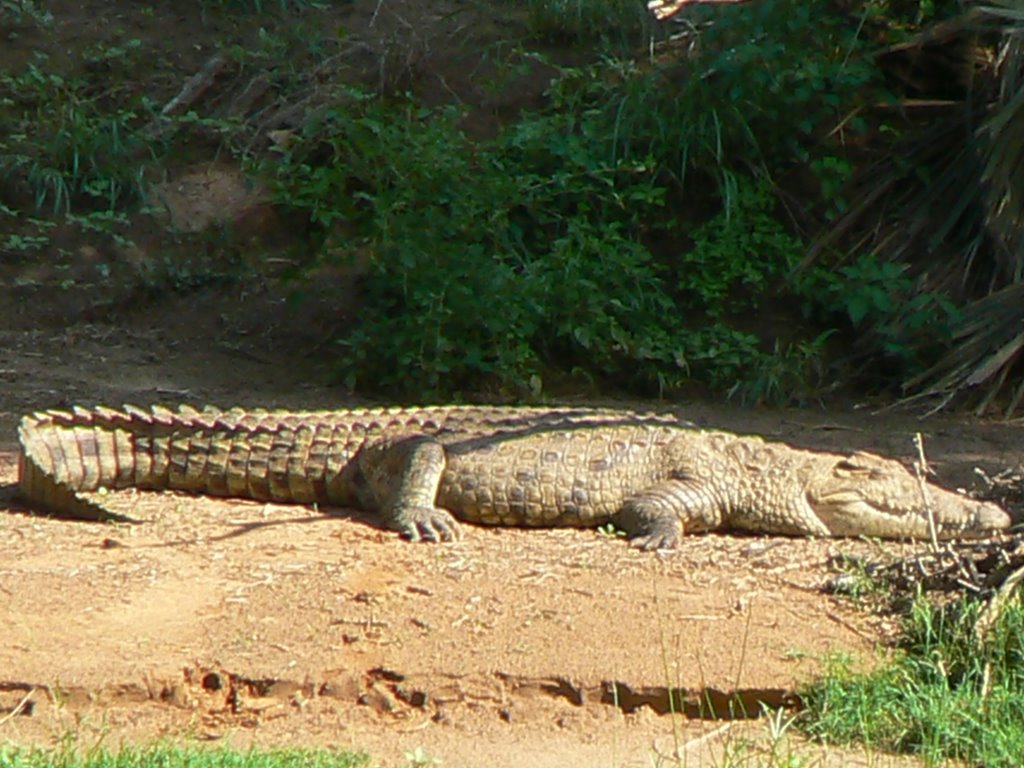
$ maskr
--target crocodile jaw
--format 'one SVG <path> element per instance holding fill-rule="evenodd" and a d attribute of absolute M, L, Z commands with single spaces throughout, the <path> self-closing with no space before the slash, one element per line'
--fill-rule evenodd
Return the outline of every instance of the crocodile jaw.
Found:
<path fill-rule="evenodd" d="M 1011 520 L 1008 514 L 995 504 L 973 500 L 929 485 L 929 508 L 922 503 L 910 509 L 888 509 L 875 506 L 855 493 L 841 492 L 811 501 L 812 508 L 833 536 L 867 536 L 871 537 L 929 539 L 930 533 L 927 508 L 931 509 L 935 521 L 936 533 L 940 539 L 958 538 L 980 538 L 995 534 L 1011 525 Z M 940 495 L 951 496 L 952 500 L 941 499 Z"/>
<path fill-rule="evenodd" d="M 1009 527 L 1012 522 L 1010 516 L 996 504 L 972 499 L 929 483 L 922 484 L 915 475 L 898 462 L 870 454 L 858 453 L 840 459 L 807 483 L 806 501 L 833 536 L 871 536 L 883 538 L 909 538 L 926 539 L 930 537 L 929 511 L 934 521 L 938 538 L 978 538 L 992 535 Z"/>

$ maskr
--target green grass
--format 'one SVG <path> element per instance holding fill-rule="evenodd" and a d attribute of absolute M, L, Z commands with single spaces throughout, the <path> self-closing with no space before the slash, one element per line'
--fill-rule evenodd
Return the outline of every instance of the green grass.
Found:
<path fill-rule="evenodd" d="M 156 152 L 136 128 L 147 119 L 149 108 L 142 97 L 127 93 L 129 85 L 101 85 L 83 76 L 65 77 L 51 70 L 45 56 L 41 56 L 24 71 L 0 75 L 0 125 L 5 130 L 0 141 L 0 169 L 32 192 L 37 213 L 47 209 L 56 215 L 77 208 L 114 210 L 142 196 L 143 159 Z M 91 62 L 120 62 L 138 47 L 127 45 L 123 48 L 89 52 Z"/>
<path fill-rule="evenodd" d="M 239 751 L 221 748 L 211 749 L 184 746 L 154 745 L 146 747 L 123 747 L 116 751 L 93 750 L 83 754 L 75 750 L 61 751 L 34 749 L 0 748 L 0 768 L 143 768 L 262 768 L 359 768 L 370 765 L 369 757 L 364 754 L 341 751 L 290 749 L 263 751 Z"/>
<path fill-rule="evenodd" d="M 658 35 L 659 31 L 647 10 L 644 0 L 515 0 L 508 5 L 512 8 L 522 7 L 525 11 L 527 24 L 530 33 L 540 39 L 561 43 L 580 44 L 599 44 L 607 50 L 614 49 L 626 50 L 645 47 L 649 39 Z"/>
<path fill-rule="evenodd" d="M 1020 719 L 1024 700 L 1024 610 L 1018 601 L 1008 603 L 995 623 L 980 640 L 974 627 L 981 609 L 978 603 L 964 603 L 940 609 L 919 598 L 908 615 L 901 651 L 893 662 L 869 674 L 852 674 L 847 664 L 839 662 L 805 693 L 807 709 L 801 725 L 809 735 L 831 743 L 860 743 L 870 748 L 920 755 L 927 766 L 938 766 L 951 759 L 988 768 L 1019 768 L 1024 750 L 1024 725 Z"/>
<path fill-rule="evenodd" d="M 123 747 L 116 751 L 94 751 L 84 755 L 73 751 L 0 748 L 0 768 L 367 768 L 372 765 L 368 755 L 341 751 L 296 749 L 264 751 L 238 751 L 224 748 L 208 749 L 163 745 L 145 747 Z M 741 740 L 728 745 L 713 765 L 719 768 L 802 768 L 815 765 L 813 757 L 805 754 L 806 750 L 795 752 L 785 745 L 780 735 L 767 749 Z M 404 753 L 402 768 L 422 768 L 445 764 L 420 747 Z M 678 765 L 677 761 L 651 756 L 651 764 L 658 766 Z"/>

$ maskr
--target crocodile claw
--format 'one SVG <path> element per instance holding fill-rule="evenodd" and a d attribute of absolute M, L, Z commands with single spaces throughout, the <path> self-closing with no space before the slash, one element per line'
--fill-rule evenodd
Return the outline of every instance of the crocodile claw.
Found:
<path fill-rule="evenodd" d="M 415 542 L 421 541 L 434 542 L 452 542 L 460 540 L 462 535 L 460 526 L 456 519 L 446 510 L 438 508 L 415 507 L 403 509 L 398 527 L 403 537 Z"/>
<path fill-rule="evenodd" d="M 651 532 L 632 537 L 629 541 L 630 546 L 645 551 L 650 551 L 666 549 L 675 549 L 678 545 L 678 530 L 656 530 Z"/>
<path fill-rule="evenodd" d="M 627 502 L 614 520 L 615 524 L 627 533 L 630 546 L 646 551 L 666 549 L 675 549 L 683 535 L 683 527 L 677 515 L 650 508 L 641 503 Z"/>

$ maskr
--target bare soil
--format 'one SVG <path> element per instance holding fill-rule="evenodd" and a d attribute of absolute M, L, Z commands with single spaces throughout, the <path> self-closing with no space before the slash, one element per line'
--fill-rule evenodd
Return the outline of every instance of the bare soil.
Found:
<path fill-rule="evenodd" d="M 869 665 L 892 636 L 892 622 L 824 591 L 839 553 L 874 558 L 912 552 L 909 545 L 722 535 L 693 537 L 674 554 L 648 555 L 594 532 L 467 528 L 464 541 L 451 545 L 413 545 L 346 511 L 122 491 L 104 499 L 111 508 L 146 522 L 129 526 L 35 517 L 8 498 L 0 515 L 0 740 L 48 744 L 74 734 L 86 744 L 169 736 L 242 744 L 323 744 L 368 750 L 381 765 L 403 765 L 404 754 L 420 748 L 452 765 L 643 765 L 682 746 L 692 765 L 764 734 L 759 705 L 793 706 L 798 685 L 818 675 L 828 654 L 850 652 Z M 347 404 L 305 348 L 272 335 L 240 336 L 237 324 L 253 314 L 288 322 L 270 295 L 248 301 L 222 292 L 161 301 L 121 315 L 114 324 L 80 322 L 0 331 L 4 356 L 0 421 L 0 484 L 16 482 L 16 419 L 26 411 L 69 403 L 177 401 L 327 407 Z M 697 422 L 757 433 L 813 447 L 877 450 L 910 459 L 913 431 L 924 431 L 931 459 L 947 484 L 965 483 L 976 465 L 992 472 L 1015 462 L 1015 426 L 871 416 L 852 412 L 747 410 L 692 403 L 682 409 Z M 11 301 L 3 301 L 4 328 L 16 325 Z M 856 764 L 843 752 L 837 764 Z"/>
<path fill-rule="evenodd" d="M 824 591 L 840 554 L 877 558 L 911 554 L 913 545 L 721 535 L 691 537 L 677 552 L 651 555 L 595 532 L 467 528 L 462 543 L 414 546 L 350 512 L 154 493 L 110 493 L 104 503 L 145 523 L 132 525 L 48 519 L 23 508 L 14 497 L 17 419 L 28 411 L 77 403 L 167 403 L 332 408 L 353 403 L 331 380 L 326 340 L 345 316 L 344 290 L 309 298 L 297 311 L 286 306 L 289 287 L 266 275 L 196 292 L 138 295 L 94 272 L 98 245 L 84 240 L 63 251 L 75 280 L 41 260 L 0 262 L 0 662 L 0 743 L 51 745 L 74 737 L 84 746 L 169 737 L 239 745 L 338 746 L 368 751 L 380 766 L 406 765 L 417 748 L 448 766 L 622 766 L 719 764 L 725 754 L 772 748 L 760 706 L 794 708 L 799 686 L 819 674 L 829 654 L 850 653 L 868 666 L 884 654 L 895 623 Z M 698 423 L 834 450 L 868 449 L 912 460 L 914 432 L 923 431 L 930 459 L 945 485 L 970 486 L 975 466 L 992 473 L 1019 464 L 1019 430 L 1014 425 L 870 414 L 862 409 L 754 410 L 698 402 L 672 404 Z M 214 211 L 236 223 L 252 213 L 257 231 L 280 226 L 261 198 L 211 174 L 201 183 L 181 167 L 168 207 L 179 231 Z M 183 16 L 167 23 L 126 12 L 116 17 L 190 73 L 204 62 L 209 26 Z M 55 40 L 103 38 L 97 3 L 55 3 Z M 820 750 L 792 739 L 781 748 L 808 751 L 827 765 L 903 765 L 907 760 L 840 750 Z M 130 258 L 155 259 L 158 243 L 143 244 Z M 365 25 L 376 3 L 354 3 Z M 19 47 L 5 49 L 13 67 Z"/>

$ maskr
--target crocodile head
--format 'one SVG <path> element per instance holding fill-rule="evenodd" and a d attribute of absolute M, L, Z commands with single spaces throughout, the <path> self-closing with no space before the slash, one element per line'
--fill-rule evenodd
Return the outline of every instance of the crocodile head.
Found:
<path fill-rule="evenodd" d="M 975 500 L 930 483 L 922 484 L 916 475 L 899 462 L 868 453 L 858 452 L 818 467 L 806 483 L 806 499 L 818 517 L 834 536 L 850 536 L 865 535 L 886 538 L 930 538 L 928 510 L 932 513 L 939 538 L 977 538 L 993 534 L 1012 525 L 1009 515 L 996 504 Z"/>

